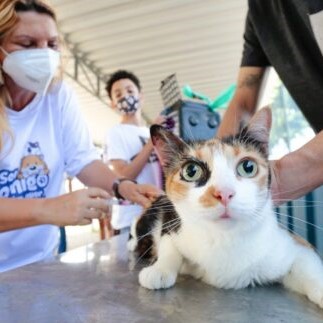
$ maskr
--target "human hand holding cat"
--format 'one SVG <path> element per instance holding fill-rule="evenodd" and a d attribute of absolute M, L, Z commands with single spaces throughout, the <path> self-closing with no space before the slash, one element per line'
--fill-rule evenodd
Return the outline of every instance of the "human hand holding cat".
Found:
<path fill-rule="evenodd" d="M 277 160 L 270 161 L 270 165 L 272 178 L 271 189 L 273 200 L 276 205 L 290 200 L 299 198 L 323 184 L 323 165 L 322 161 L 323 151 L 323 130 L 310 140 L 307 144 Z"/>
<path fill-rule="evenodd" d="M 134 182 L 130 181 L 124 181 L 119 184 L 118 190 L 122 197 L 135 203 L 141 204 L 144 208 L 148 208 L 155 199 L 162 194 L 163 194 L 163 191 L 152 185 L 144 184 L 135 184 Z"/>
<path fill-rule="evenodd" d="M 271 192 L 273 203 L 273 204 L 277 206 L 287 201 L 281 197 L 281 194 L 279 190 L 279 175 L 278 164 L 279 164 L 277 160 L 271 160 L 269 163 L 270 170 L 271 176 Z"/>
<path fill-rule="evenodd" d="M 108 206 L 106 201 L 110 196 L 105 190 L 98 188 L 88 188 L 75 191 L 74 192 L 62 195 L 56 198 L 44 199 L 43 214 L 41 214 L 40 223 L 48 224 L 52 224 L 60 226 L 71 225 L 83 225 L 90 224 L 94 218 L 100 218 L 103 214 L 108 212 Z"/>

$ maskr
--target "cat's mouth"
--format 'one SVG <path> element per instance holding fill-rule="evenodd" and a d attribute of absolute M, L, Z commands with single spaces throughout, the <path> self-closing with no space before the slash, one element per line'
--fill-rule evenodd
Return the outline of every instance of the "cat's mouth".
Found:
<path fill-rule="evenodd" d="M 227 211 L 223 212 L 219 217 L 219 219 L 231 219 L 231 217 Z"/>

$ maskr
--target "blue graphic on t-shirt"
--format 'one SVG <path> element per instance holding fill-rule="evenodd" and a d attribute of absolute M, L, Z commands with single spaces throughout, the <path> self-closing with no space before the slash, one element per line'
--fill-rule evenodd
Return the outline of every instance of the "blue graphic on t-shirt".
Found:
<path fill-rule="evenodd" d="M 42 173 L 32 175 L 25 178 L 18 178 L 17 176 L 19 173 L 19 169 L 15 169 L 14 171 L 4 170 L 0 171 L 0 197 L 30 198 L 38 198 L 45 197 L 44 189 L 47 187 L 49 180 L 48 174 L 40 174 Z"/>
<path fill-rule="evenodd" d="M 30 198 L 38 198 L 45 197 L 45 189 L 49 182 L 49 170 L 43 158 L 38 142 L 32 143 L 28 142 L 26 151 L 27 153 L 21 160 L 20 167 L 13 170 L 0 170 L 0 197 Z"/>
<path fill-rule="evenodd" d="M 25 155 L 37 155 L 43 158 L 43 156 L 41 152 L 40 146 L 38 142 L 28 142 L 26 149 Z"/>

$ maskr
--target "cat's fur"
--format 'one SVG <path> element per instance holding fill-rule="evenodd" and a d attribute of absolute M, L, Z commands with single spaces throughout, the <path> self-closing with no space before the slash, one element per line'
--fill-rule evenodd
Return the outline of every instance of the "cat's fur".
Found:
<path fill-rule="evenodd" d="M 135 237 L 129 242 L 132 249 L 136 248 L 143 254 L 152 250 L 151 255 L 156 256 L 156 262 L 140 271 L 139 278 L 140 284 L 149 289 L 159 289 L 173 286 L 179 273 L 189 274 L 219 288 L 231 288 L 235 289 L 274 282 L 281 282 L 285 287 L 305 295 L 313 302 L 323 308 L 323 267 L 319 256 L 311 249 L 299 243 L 286 231 L 279 227 L 274 212 L 269 188 L 270 184 L 270 174 L 268 162 L 268 140 L 271 121 L 270 109 L 266 108 L 259 111 L 244 130 L 238 136 L 221 140 L 215 139 L 202 143 L 188 145 L 171 133 L 158 126 L 151 127 L 151 136 L 162 162 L 166 178 L 166 196 L 159 197 L 140 219 L 132 233 Z M 155 249 L 148 249 L 152 242 Z"/>

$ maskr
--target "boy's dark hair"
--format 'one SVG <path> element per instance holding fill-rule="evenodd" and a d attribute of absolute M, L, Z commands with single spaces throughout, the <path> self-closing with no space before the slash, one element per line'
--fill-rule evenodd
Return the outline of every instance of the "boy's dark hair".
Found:
<path fill-rule="evenodd" d="M 139 80 L 137 76 L 131 72 L 129 71 L 123 70 L 119 70 L 110 75 L 110 77 L 106 83 L 106 87 L 105 88 L 111 100 L 111 91 L 113 84 L 121 79 L 130 79 L 137 87 L 140 92 L 141 90 L 141 85 Z"/>

